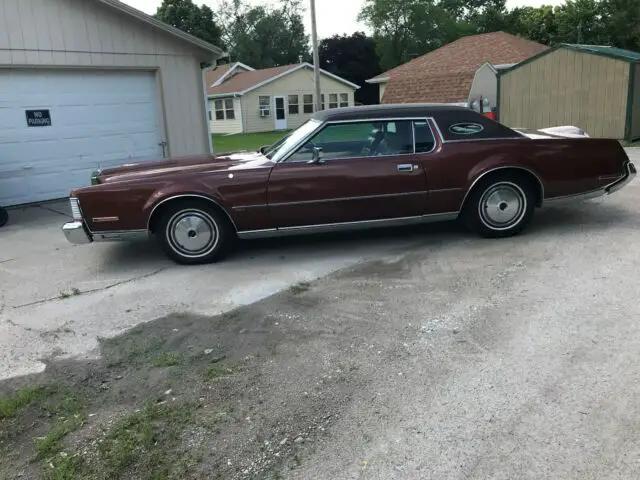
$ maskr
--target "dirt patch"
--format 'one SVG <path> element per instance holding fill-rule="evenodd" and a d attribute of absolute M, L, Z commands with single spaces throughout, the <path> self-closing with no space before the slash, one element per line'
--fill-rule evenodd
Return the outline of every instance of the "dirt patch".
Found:
<path fill-rule="evenodd" d="M 332 351 L 348 347 L 349 339 L 341 336 L 344 327 L 308 323 L 309 311 L 318 307 L 322 299 L 310 283 L 302 283 L 281 294 L 260 303 L 213 318 L 178 313 L 135 328 L 117 338 L 101 340 L 101 357 L 95 361 L 66 360 L 49 363 L 44 373 L 0 383 L 0 399 L 0 478 L 90 479 L 281 478 L 281 472 L 297 467 L 318 438 L 324 435 L 358 385 L 353 366 L 331 362 Z M 310 361 L 307 356 L 317 339 L 335 346 L 322 349 L 323 361 Z"/>

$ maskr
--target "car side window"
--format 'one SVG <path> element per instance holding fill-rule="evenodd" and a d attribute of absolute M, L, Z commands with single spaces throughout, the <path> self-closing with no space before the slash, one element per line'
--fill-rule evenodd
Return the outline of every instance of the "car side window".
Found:
<path fill-rule="evenodd" d="M 373 156 L 389 156 L 414 153 L 413 136 L 411 121 L 396 121 L 353 122 L 328 125 L 301 147 L 286 162 L 307 162 L 312 160 L 314 147 L 321 148 L 323 161 Z"/>
<path fill-rule="evenodd" d="M 415 153 L 427 153 L 432 151 L 435 147 L 436 142 L 432 131 L 427 121 L 425 119 L 424 121 L 420 120 L 421 121 L 414 121 L 415 143 Z"/>

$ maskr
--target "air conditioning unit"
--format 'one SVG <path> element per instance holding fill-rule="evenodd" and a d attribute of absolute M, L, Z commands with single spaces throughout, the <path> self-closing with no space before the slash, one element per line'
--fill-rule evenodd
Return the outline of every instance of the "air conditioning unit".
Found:
<path fill-rule="evenodd" d="M 270 116 L 270 112 L 269 109 L 261 109 L 260 112 L 260 116 L 262 117 L 266 117 Z"/>

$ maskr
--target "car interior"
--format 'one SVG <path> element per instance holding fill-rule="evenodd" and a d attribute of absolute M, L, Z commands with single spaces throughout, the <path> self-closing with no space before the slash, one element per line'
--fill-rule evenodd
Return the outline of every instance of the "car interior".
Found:
<path fill-rule="evenodd" d="M 303 146 L 287 162 L 310 162 L 313 158 L 314 148 L 321 148 L 323 161 L 338 159 L 361 157 L 390 156 L 414 153 L 414 137 L 413 128 L 416 128 L 416 152 L 430 151 L 434 144 L 434 138 L 426 121 L 421 122 L 403 121 L 384 121 L 382 122 L 369 122 L 336 124 L 328 125 Z"/>

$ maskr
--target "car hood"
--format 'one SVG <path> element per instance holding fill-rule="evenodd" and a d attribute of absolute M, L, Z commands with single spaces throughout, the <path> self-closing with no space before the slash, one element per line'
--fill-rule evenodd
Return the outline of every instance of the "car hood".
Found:
<path fill-rule="evenodd" d="M 100 171 L 98 175 L 98 184 L 155 178 L 188 173 L 204 172 L 227 171 L 262 168 L 270 168 L 274 163 L 259 152 L 246 152 L 233 152 L 214 155 L 205 155 L 169 158 L 169 159 L 128 164 L 113 168 L 107 168 Z"/>

